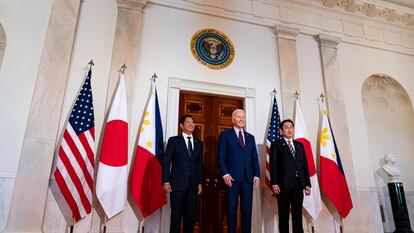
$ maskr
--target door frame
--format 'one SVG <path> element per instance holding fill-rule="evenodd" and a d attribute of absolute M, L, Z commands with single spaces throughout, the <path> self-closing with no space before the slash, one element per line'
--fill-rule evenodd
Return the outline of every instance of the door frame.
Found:
<path fill-rule="evenodd" d="M 189 91 L 209 95 L 217 95 L 244 98 L 244 109 L 246 113 L 246 131 L 254 135 L 256 134 L 256 102 L 256 92 L 254 88 L 251 88 L 214 83 L 191 80 L 174 77 L 168 77 L 168 89 L 167 110 L 165 130 L 165 139 L 166 139 L 177 134 L 178 128 L 179 101 L 180 91 Z M 252 227 L 260 229 L 258 225 L 260 223 L 261 215 L 260 193 L 259 189 L 254 189 L 253 196 Z M 162 208 L 161 221 L 161 232 L 168 232 L 170 223 L 170 209 L 169 198 L 168 203 Z"/>
<path fill-rule="evenodd" d="M 177 134 L 178 129 L 179 99 L 180 91 L 189 91 L 209 95 L 218 95 L 236 97 L 240 97 L 244 99 L 246 118 L 246 131 L 254 135 L 256 129 L 255 124 L 256 120 L 255 109 L 255 89 L 243 87 L 226 85 L 222 84 L 197 81 L 172 77 L 169 77 L 168 88 L 167 113 L 166 120 L 165 133 L 166 139 Z"/>

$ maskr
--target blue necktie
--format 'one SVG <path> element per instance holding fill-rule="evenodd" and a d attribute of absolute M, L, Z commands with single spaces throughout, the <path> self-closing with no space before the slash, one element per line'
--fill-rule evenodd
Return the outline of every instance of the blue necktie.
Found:
<path fill-rule="evenodd" d="M 188 149 L 189 157 L 191 158 L 193 150 L 193 147 L 191 141 L 191 137 L 190 136 L 186 138 L 188 138 Z"/>

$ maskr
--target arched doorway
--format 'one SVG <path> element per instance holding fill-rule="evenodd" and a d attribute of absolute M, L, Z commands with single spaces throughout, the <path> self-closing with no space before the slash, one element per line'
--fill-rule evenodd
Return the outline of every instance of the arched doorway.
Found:
<path fill-rule="evenodd" d="M 414 209 L 409 203 L 414 197 L 414 174 L 411 167 L 414 163 L 414 113 L 412 103 L 407 93 L 400 83 L 393 78 L 389 76 L 381 74 L 376 74 L 369 77 L 364 83 L 362 89 L 362 100 L 364 111 L 364 115 L 367 128 L 368 140 L 370 151 L 369 155 L 372 166 L 366 169 L 374 168 L 375 172 L 378 191 L 385 232 L 393 231 L 394 227 L 390 202 L 387 189 L 385 185 L 387 179 L 380 178 L 380 169 L 384 162 L 383 158 L 386 153 L 392 153 L 396 155 L 398 164 L 401 170 L 401 180 L 404 184 L 411 223 L 414 219 Z"/>

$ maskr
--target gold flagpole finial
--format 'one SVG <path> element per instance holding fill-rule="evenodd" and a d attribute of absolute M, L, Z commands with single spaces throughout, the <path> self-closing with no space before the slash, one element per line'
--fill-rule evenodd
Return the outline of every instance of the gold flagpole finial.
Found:
<path fill-rule="evenodd" d="M 121 74 L 124 74 L 126 69 L 127 69 L 127 65 L 126 67 L 125 62 L 121 67 L 119 71 L 123 73 Z"/>
<path fill-rule="evenodd" d="M 294 95 L 294 97 L 297 101 L 299 98 L 299 93 L 297 90 Z"/>
<path fill-rule="evenodd" d="M 95 65 L 92 59 L 91 59 L 89 63 L 88 63 L 91 67 Z"/>
<path fill-rule="evenodd" d="M 322 102 L 324 102 L 324 99 L 325 97 L 322 92 L 320 96 Z"/>
<path fill-rule="evenodd" d="M 276 97 L 277 93 L 276 89 L 274 88 L 272 92 L 272 96 L 275 97 Z"/>
<path fill-rule="evenodd" d="M 157 76 L 155 72 L 151 78 L 151 80 L 155 82 L 158 77 Z"/>

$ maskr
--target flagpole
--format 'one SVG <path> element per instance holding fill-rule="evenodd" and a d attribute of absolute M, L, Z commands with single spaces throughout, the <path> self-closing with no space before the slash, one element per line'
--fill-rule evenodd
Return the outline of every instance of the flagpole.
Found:
<path fill-rule="evenodd" d="M 272 98 L 271 103 L 270 116 L 270 121 L 268 126 L 270 127 L 272 120 L 273 112 L 272 108 L 274 107 L 276 102 L 277 102 L 276 98 L 277 94 L 276 88 L 275 87 L 271 93 Z M 272 197 L 276 197 L 276 193 L 274 193 L 270 183 L 270 178 L 269 180 L 266 176 L 266 183 L 271 192 L 272 196 Z M 268 146 L 266 141 L 268 141 L 268 136 L 267 135 L 265 142 L 267 148 Z M 266 157 L 268 157 L 267 151 L 266 153 Z M 280 123 L 280 122 L 281 121 L 277 122 Z M 269 132 L 267 131 L 266 131 L 267 133 Z M 269 141 L 270 143 L 272 142 L 270 141 Z M 270 130 L 269 128 L 268 130 Z"/>
<path fill-rule="evenodd" d="M 339 216 L 340 220 L 340 233 L 343 233 L 343 225 L 342 216 L 341 215 Z"/>
<path fill-rule="evenodd" d="M 106 233 L 106 227 L 107 221 L 108 219 L 106 215 L 104 217 L 104 222 L 103 233 Z"/>
<path fill-rule="evenodd" d="M 73 220 L 72 224 L 70 228 L 70 233 L 73 233 L 75 221 L 75 217 L 73 216 L 72 215 L 72 220 Z"/>
<path fill-rule="evenodd" d="M 327 106 L 325 104 L 325 97 L 322 92 L 319 97 L 320 98 L 319 107 L 322 114 L 324 114 L 323 111 L 326 110 L 327 112 Z"/>

